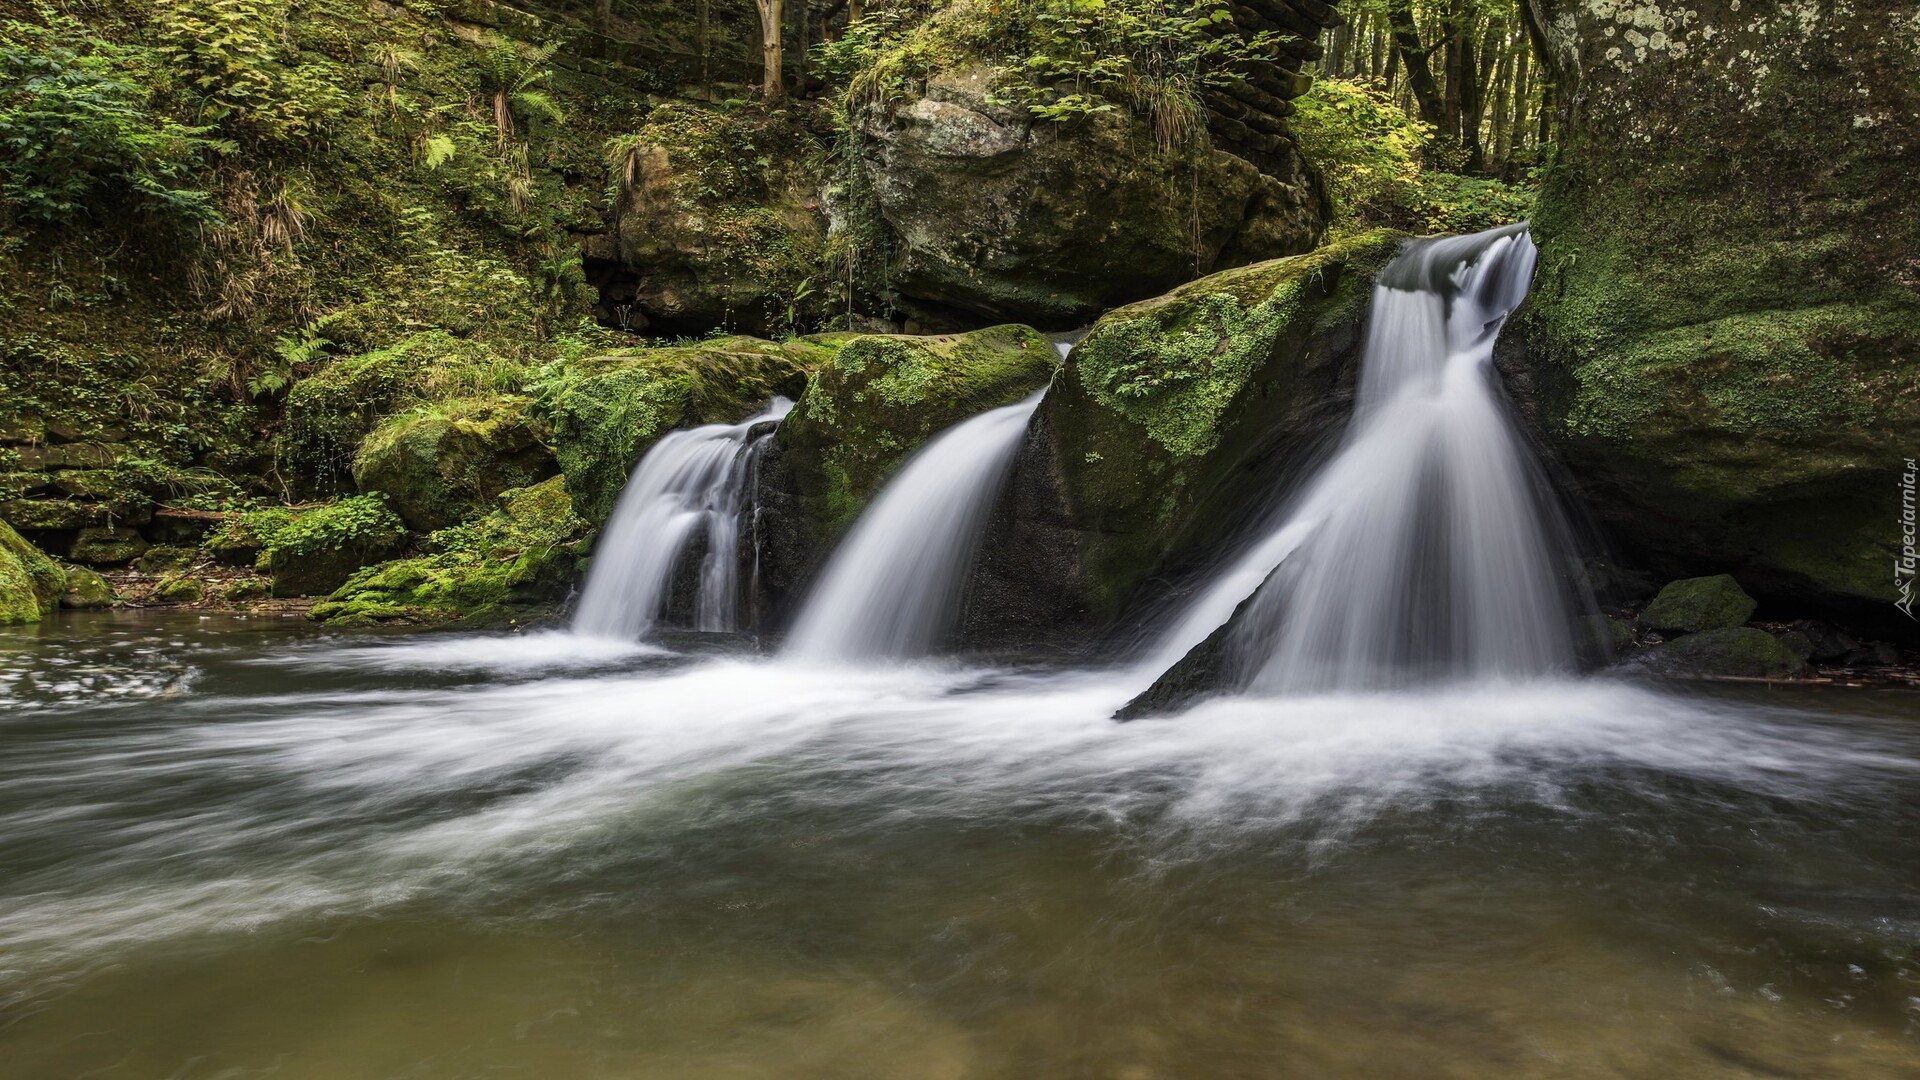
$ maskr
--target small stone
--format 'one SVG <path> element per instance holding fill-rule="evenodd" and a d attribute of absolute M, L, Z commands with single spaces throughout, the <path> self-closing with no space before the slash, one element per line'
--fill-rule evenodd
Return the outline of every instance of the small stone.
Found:
<path fill-rule="evenodd" d="M 1743 591 L 1733 577 L 1723 574 L 1675 581 L 1665 586 L 1641 615 L 1640 625 L 1665 633 L 1687 634 L 1742 626 L 1752 615 L 1758 604 Z"/>
<path fill-rule="evenodd" d="M 162 603 L 194 603 L 202 599 L 204 589 L 200 579 L 180 574 L 170 574 L 161 578 L 154 586 L 150 594 L 152 600 Z"/>
<path fill-rule="evenodd" d="M 66 569 L 66 585 L 59 602 L 61 607 L 69 609 L 96 609 L 110 606 L 113 600 L 111 589 L 103 577 L 91 569 L 75 566 Z"/>

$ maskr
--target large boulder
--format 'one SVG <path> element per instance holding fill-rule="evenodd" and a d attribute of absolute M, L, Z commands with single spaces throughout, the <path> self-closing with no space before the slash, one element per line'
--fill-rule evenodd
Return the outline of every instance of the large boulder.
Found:
<path fill-rule="evenodd" d="M 731 336 L 683 346 L 648 348 L 622 354 L 587 358 L 565 364 L 543 383 L 535 410 L 551 429 L 555 455 L 576 511 L 596 526 L 607 519 L 636 462 L 660 437 L 677 428 L 710 423 L 736 423 L 755 413 L 775 394 L 797 396 L 806 383 L 806 372 L 833 356 L 834 339 L 811 338 L 782 343 Z"/>
<path fill-rule="evenodd" d="M 502 491 L 531 485 L 557 473 L 559 468 L 527 411 L 527 399 L 516 394 L 430 405 L 386 420 L 361 445 L 353 463 L 354 481 L 361 492 L 381 492 L 411 528 L 422 532 L 443 528 L 490 510 Z"/>
<path fill-rule="evenodd" d="M 1112 311 L 1074 348 L 1037 415 L 989 531 L 966 615 L 965 637 L 977 646 L 1053 641 L 1065 645 L 1112 627 L 1127 611 L 1164 601 L 1168 582 L 1208 562 L 1222 544 L 1270 511 L 1285 487 L 1343 427 L 1350 413 L 1372 280 L 1399 247 L 1396 234 L 1371 233 L 1303 255 L 1217 273 L 1154 299 Z"/>
<path fill-rule="evenodd" d="M 1165 151 L 1158 148 L 1148 120 L 1121 109 L 1099 112 L 1065 123 L 1039 119 L 1023 106 L 993 103 L 994 67 L 975 65 L 929 77 L 918 96 L 885 97 L 854 112 L 853 175 L 834 203 L 837 229 L 877 228 L 893 255 L 885 280 L 894 304 L 931 326 L 1005 319 L 1056 329 L 1079 325 L 1111 307 L 1154 295 L 1210 271 L 1311 249 L 1324 232 L 1329 209 L 1319 179 L 1292 155 L 1287 175 L 1268 175 L 1242 158 L 1214 149 Z"/>
<path fill-rule="evenodd" d="M 819 204 L 822 179 L 814 163 L 823 156 L 792 113 L 770 115 L 677 102 L 655 108 L 636 133 L 623 139 L 612 164 L 617 195 L 609 246 L 587 250 L 589 278 L 601 289 L 601 319 L 660 333 L 695 334 L 721 327 L 745 333 L 770 334 L 813 323 L 826 296 L 820 281 L 827 232 Z"/>
<path fill-rule="evenodd" d="M 941 431 L 986 410 L 1013 403 L 1047 385 L 1060 363 L 1056 345 L 1029 327 L 1008 324 L 964 334 L 921 337 L 844 335 L 832 360 L 817 369 L 762 460 L 759 488 L 762 518 L 758 573 L 767 618 L 776 621 L 866 506 L 913 452 Z"/>
<path fill-rule="evenodd" d="M 1499 355 L 1532 422 L 1577 480 L 1580 495 L 1629 556 L 1666 578 L 1729 570 L 1759 598 L 1914 635 L 1917 625 L 1894 610 L 1901 476 L 1920 424 L 1920 207 L 1910 192 L 1920 169 L 1920 26 L 1906 0 L 1843 4 L 1716 0 L 1681 7 L 1568 0 L 1530 0 L 1525 4 L 1565 102 L 1560 147 L 1532 221 L 1541 252 L 1534 293 Z"/>
<path fill-rule="evenodd" d="M 1663 587 L 1639 618 L 1640 625 L 1664 633 L 1689 633 L 1743 626 L 1758 606 L 1732 576 L 1725 574 L 1674 581 Z"/>
<path fill-rule="evenodd" d="M 28 542 L 4 522 L 0 522 L 0 625 L 37 622 L 55 607 L 66 584 L 66 575 L 55 562 Z"/>

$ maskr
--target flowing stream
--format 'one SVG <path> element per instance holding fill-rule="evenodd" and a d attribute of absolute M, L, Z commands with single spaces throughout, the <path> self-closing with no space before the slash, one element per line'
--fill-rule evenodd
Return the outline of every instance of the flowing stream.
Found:
<path fill-rule="evenodd" d="M 855 661 L 924 656 L 940 646 L 958 616 L 962 589 L 994 502 L 1044 391 L 1015 404 L 990 410 L 954 426 L 922 447 L 875 499 L 832 558 L 789 634 L 787 650 L 793 657 L 824 661 Z"/>
<path fill-rule="evenodd" d="M 1729 690 L 1690 695 L 1603 680 L 1214 700 L 1177 719 L 1110 723 L 1111 710 L 1141 687 L 1125 670 L 1037 671 L 901 664 L 863 668 L 692 654 L 570 636 L 328 634 L 295 620 L 71 613 L 38 628 L 0 629 L 0 1061 L 9 1080 L 292 1077 L 832 1078 L 836 1077 L 1495 1078 L 1911 1078 L 1920 1066 L 1920 711 L 1911 695 Z"/>
<path fill-rule="evenodd" d="M 695 630 L 728 632 L 739 628 L 738 544 L 744 497 L 751 488 L 756 445 L 792 407 L 792 402 L 780 396 L 763 412 L 737 425 L 710 425 L 670 433 L 660 439 L 637 464 L 610 517 L 595 552 L 573 623 L 576 632 L 586 637 L 631 640 L 647 635 L 666 614 L 675 567 L 696 539 L 705 539 L 694 613 Z"/>

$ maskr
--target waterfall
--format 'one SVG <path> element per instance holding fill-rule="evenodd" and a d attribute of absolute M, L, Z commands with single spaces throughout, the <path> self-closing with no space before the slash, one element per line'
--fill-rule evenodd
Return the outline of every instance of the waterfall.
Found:
<path fill-rule="evenodd" d="M 573 624 L 576 634 L 628 640 L 647 635 L 664 616 L 675 571 L 684 553 L 701 537 L 706 540 L 695 604 L 695 628 L 707 631 L 728 631 L 738 628 L 738 546 L 743 497 L 752 487 L 755 449 L 767 432 L 760 426 L 784 418 L 793 402 L 777 396 L 765 411 L 737 425 L 710 425 L 668 433 L 640 460 L 621 495 L 599 541 Z"/>
<path fill-rule="evenodd" d="M 926 655 L 938 646 L 957 618 L 962 589 L 990 511 L 1044 390 L 1016 404 L 990 410 L 953 427 L 922 448 L 869 507 L 833 557 L 790 634 L 787 653 L 811 659 L 847 661 Z"/>
<path fill-rule="evenodd" d="M 1390 687 L 1428 679 L 1531 676 L 1570 667 L 1575 659 L 1570 605 L 1558 573 L 1565 526 L 1509 414 L 1492 365 L 1493 345 L 1503 322 L 1526 296 L 1536 255 L 1524 224 L 1471 235 L 1409 242 L 1376 282 L 1354 415 L 1337 452 L 1238 561 L 1196 600 L 1157 649 L 1152 661 L 1163 670 L 1240 610 L 1225 642 L 1228 669 L 1257 693 Z"/>

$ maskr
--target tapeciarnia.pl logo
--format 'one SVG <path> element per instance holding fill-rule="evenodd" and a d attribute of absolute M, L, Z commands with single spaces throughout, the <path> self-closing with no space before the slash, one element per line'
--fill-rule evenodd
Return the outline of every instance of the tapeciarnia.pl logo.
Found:
<path fill-rule="evenodd" d="M 1901 477 L 1901 510 L 1900 527 L 1902 543 L 1901 552 L 1894 565 L 1896 591 L 1898 595 L 1894 605 L 1910 618 L 1918 618 L 1914 615 L 1916 563 L 1920 556 L 1916 549 L 1916 476 L 1920 471 L 1915 458 L 1904 459 L 1904 471 Z"/>

